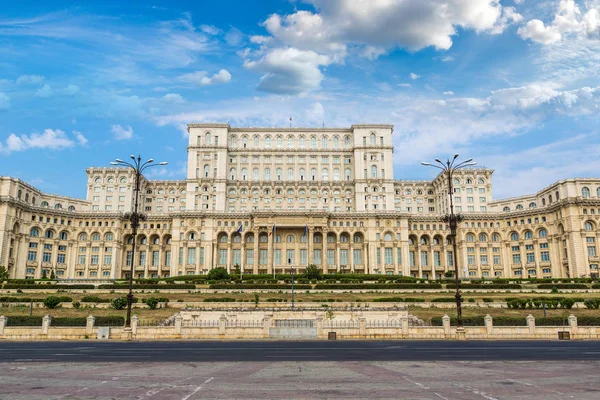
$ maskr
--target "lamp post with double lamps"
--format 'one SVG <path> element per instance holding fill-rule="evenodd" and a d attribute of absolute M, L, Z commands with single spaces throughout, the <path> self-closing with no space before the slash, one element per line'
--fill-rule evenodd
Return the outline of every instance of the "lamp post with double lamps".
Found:
<path fill-rule="evenodd" d="M 450 235 L 453 247 L 454 270 L 456 291 L 455 295 L 457 310 L 457 330 L 462 332 L 463 328 L 461 298 L 461 294 L 459 284 L 459 274 L 457 250 L 457 229 L 458 225 L 463 219 L 462 215 L 454 213 L 453 198 L 453 185 L 452 176 L 455 171 L 467 167 L 476 165 L 472 158 L 457 163 L 456 161 L 459 155 L 455 153 L 452 160 L 448 159 L 444 162 L 437 158 L 435 160 L 436 164 L 421 162 L 422 165 L 440 169 L 442 173 L 446 175 L 448 183 L 448 192 L 450 208 L 450 213 L 443 216 L 442 220 L 450 226 Z"/>
<path fill-rule="evenodd" d="M 128 162 L 118 159 L 110 163 L 111 165 L 120 166 L 132 169 L 135 175 L 134 198 L 133 211 L 125 214 L 125 218 L 131 222 L 132 234 L 133 239 L 132 244 L 132 257 L 129 278 L 129 289 L 127 297 L 127 314 L 125 323 L 125 327 L 131 329 L 131 311 L 133 300 L 133 295 L 132 291 L 133 283 L 133 278 L 135 262 L 135 249 L 137 237 L 137 230 L 139 226 L 139 222 L 146 219 L 146 215 L 142 213 L 138 212 L 140 185 L 140 179 L 144 171 L 150 167 L 157 166 L 167 165 L 167 162 L 156 162 L 152 159 L 142 162 L 141 156 L 136 157 L 133 155 L 129 156 L 133 161 Z"/>

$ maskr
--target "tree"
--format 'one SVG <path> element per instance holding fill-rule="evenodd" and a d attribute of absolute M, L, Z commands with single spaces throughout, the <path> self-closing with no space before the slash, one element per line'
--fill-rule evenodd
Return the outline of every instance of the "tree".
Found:
<path fill-rule="evenodd" d="M 450 278 L 453 277 L 454 273 L 453 275 L 453 271 L 446 271 L 444 275 L 445 275 L 446 278 Z"/>
<path fill-rule="evenodd" d="M 4 266 L 0 266 L 0 281 L 3 281 L 8 280 L 9 276 L 8 270 Z"/>
<path fill-rule="evenodd" d="M 127 299 L 124 297 L 116 297 L 118 298 L 114 298 L 111 303 L 112 307 L 116 310 L 123 310 L 127 305 Z"/>
<path fill-rule="evenodd" d="M 50 275 L 50 279 L 52 280 L 56 280 L 54 279 L 56 278 L 54 270 L 52 270 Z"/>
<path fill-rule="evenodd" d="M 256 307 L 258 307 L 259 301 L 259 296 L 256 292 L 254 295 L 255 308 Z"/>
<path fill-rule="evenodd" d="M 45 298 L 43 302 L 45 307 L 49 309 L 53 309 L 55 308 L 59 305 L 61 301 L 59 297 L 55 296 L 49 296 Z"/>
<path fill-rule="evenodd" d="M 304 276 L 306 279 L 313 280 L 318 280 L 322 277 L 322 272 L 320 268 L 313 264 L 311 264 L 305 269 Z"/>
<path fill-rule="evenodd" d="M 157 306 L 159 302 L 159 299 L 154 297 L 151 297 L 146 299 L 143 301 L 147 304 L 150 309 L 156 309 Z"/>
<path fill-rule="evenodd" d="M 238 275 L 241 273 L 241 268 L 239 264 L 235 264 L 234 267 L 235 274 Z"/>
<path fill-rule="evenodd" d="M 217 267 L 209 271 L 208 276 L 207 275 L 208 280 L 225 280 L 229 279 L 229 275 L 226 269 L 222 267 Z"/>
<path fill-rule="evenodd" d="M 47 278 L 47 274 L 46 270 L 42 270 L 42 274 L 41 279 L 49 279 Z"/>

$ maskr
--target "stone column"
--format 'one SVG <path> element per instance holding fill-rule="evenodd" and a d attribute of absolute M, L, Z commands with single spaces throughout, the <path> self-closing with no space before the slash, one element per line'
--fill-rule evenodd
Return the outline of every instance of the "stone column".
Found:
<path fill-rule="evenodd" d="M 86 320 L 86 335 L 90 335 L 92 334 L 95 323 L 95 317 L 92 316 L 94 315 L 89 315 Z"/>
<path fill-rule="evenodd" d="M 4 316 L 0 316 L 0 336 L 4 335 L 4 331 L 7 323 L 8 318 Z"/>
<path fill-rule="evenodd" d="M 228 250 L 227 257 L 227 263 L 226 268 L 228 272 L 228 273 L 232 273 L 233 269 L 233 251 L 232 238 L 233 234 L 234 233 L 230 234 L 229 239 L 227 245 L 227 252 Z"/>
<path fill-rule="evenodd" d="M 219 319 L 219 335 L 225 335 L 226 328 L 227 318 L 225 315 L 221 315 L 221 316 Z"/>
<path fill-rule="evenodd" d="M 175 333 L 179 335 L 181 335 L 182 331 L 182 321 L 183 319 L 181 315 L 179 313 L 175 318 Z"/>
<path fill-rule="evenodd" d="M 273 274 L 274 262 L 274 256 L 275 240 L 275 235 L 273 232 L 273 228 L 271 227 L 269 232 L 272 234 L 268 234 L 267 265 L 267 273 Z"/>
<path fill-rule="evenodd" d="M 493 334 L 493 318 L 488 314 L 487 314 L 484 319 L 484 321 L 486 329 L 486 333 L 488 336 L 492 336 Z"/>
<path fill-rule="evenodd" d="M 322 258 L 322 271 L 325 275 L 326 274 L 328 270 L 327 261 L 327 244 L 328 246 L 327 238 L 328 230 L 324 228 L 323 235 Z"/>
<path fill-rule="evenodd" d="M 451 333 L 450 318 L 447 314 L 443 316 L 442 319 L 444 334 L 447 337 L 449 337 Z"/>
<path fill-rule="evenodd" d="M 253 262 L 253 273 L 256 274 L 258 273 L 259 253 L 259 231 L 257 227 L 253 232 L 254 236 L 254 244 L 253 248 L 254 252 Z"/>
<path fill-rule="evenodd" d="M 365 317 L 360 317 L 359 320 L 359 333 L 361 336 L 365 336 L 366 334 L 366 321 Z"/>
<path fill-rule="evenodd" d="M 264 316 L 263 319 L 263 337 L 268 338 L 269 336 L 271 324 L 271 317 L 269 316 Z"/>
<path fill-rule="evenodd" d="M 314 246 L 313 239 L 314 241 L 314 229 L 313 227 L 309 227 L 307 241 L 308 241 L 307 246 L 307 253 L 308 251 L 307 257 L 307 261 L 308 265 L 313 264 L 314 262 L 313 252 Z"/>
<path fill-rule="evenodd" d="M 401 320 L 402 332 L 405 337 L 408 337 L 409 335 L 409 323 L 408 316 L 402 316 Z"/>
<path fill-rule="evenodd" d="M 47 335 L 48 333 L 48 328 L 50 327 L 51 323 L 51 318 L 49 315 L 45 315 L 42 320 L 42 324 L 41 333 L 43 335 Z"/>
<path fill-rule="evenodd" d="M 133 315 L 131 318 L 131 325 L 132 333 L 134 337 L 137 335 L 137 330 L 138 326 L 139 318 L 137 315 Z"/>
<path fill-rule="evenodd" d="M 316 318 L 317 336 L 317 338 L 321 338 L 323 335 L 323 317 L 320 317 L 320 316 Z M 0 333 L 1 335 L 1 331 Z"/>
<path fill-rule="evenodd" d="M 526 318 L 528 329 L 529 327 L 529 333 L 531 336 L 535 335 L 535 319 L 530 313 Z"/>

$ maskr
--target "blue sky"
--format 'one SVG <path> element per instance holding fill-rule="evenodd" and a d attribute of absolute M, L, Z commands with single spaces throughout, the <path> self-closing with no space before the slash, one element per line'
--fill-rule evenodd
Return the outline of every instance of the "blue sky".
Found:
<path fill-rule="evenodd" d="M 113 159 L 134 153 L 170 162 L 166 168 L 153 171 L 151 179 L 184 179 L 187 146 L 184 125 L 189 122 L 228 122 L 233 126 L 286 126 L 291 115 L 295 126 L 347 126 L 360 123 L 394 123 L 395 179 L 431 179 L 436 172 L 422 167 L 418 162 L 458 152 L 494 170 L 494 198 L 530 194 L 559 179 L 598 176 L 600 147 L 600 0 L 377 0 L 239 1 L 223 0 L 190 2 L 86 2 L 74 7 L 72 2 L 2 2 L 0 30 L 0 173 L 20 178 L 48 192 L 84 198 L 87 166 L 106 166 Z"/>

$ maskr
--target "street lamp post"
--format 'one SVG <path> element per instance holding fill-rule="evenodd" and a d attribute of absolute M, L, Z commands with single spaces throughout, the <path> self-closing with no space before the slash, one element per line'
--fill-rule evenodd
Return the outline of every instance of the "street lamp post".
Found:
<path fill-rule="evenodd" d="M 454 270 L 456 291 L 455 295 L 457 311 L 457 329 L 463 331 L 462 310 L 461 301 L 462 301 L 459 283 L 459 274 L 457 250 L 457 229 L 458 225 L 463 219 L 462 215 L 454 213 L 453 198 L 453 187 L 452 176 L 455 171 L 463 168 L 476 165 L 472 158 L 466 160 L 462 162 L 455 163 L 459 155 L 455 154 L 451 161 L 449 158 L 444 164 L 439 158 L 434 159 L 437 164 L 422 162 L 421 164 L 425 166 L 429 166 L 440 169 L 446 175 L 448 183 L 448 192 L 450 208 L 450 213 L 445 215 L 442 220 L 448 224 L 450 228 L 450 237 L 452 238 L 453 252 Z"/>
<path fill-rule="evenodd" d="M 127 297 L 127 314 L 125 324 L 125 328 L 131 328 L 131 311 L 133 300 L 133 295 L 132 291 L 133 283 L 133 278 L 135 262 L 135 250 L 137 235 L 137 230 L 139 226 L 139 222 L 146 219 L 146 215 L 142 213 L 138 212 L 140 185 L 140 181 L 143 171 L 150 167 L 161 165 L 167 165 L 167 162 L 161 162 L 155 163 L 152 158 L 145 162 L 142 162 L 141 156 L 136 157 L 131 155 L 132 162 L 128 162 L 118 159 L 109 163 L 112 165 L 130 168 L 135 172 L 134 200 L 133 211 L 125 214 L 126 219 L 130 220 L 132 229 L 132 235 L 133 239 L 132 244 L 132 257 L 129 278 L 129 289 Z"/>

